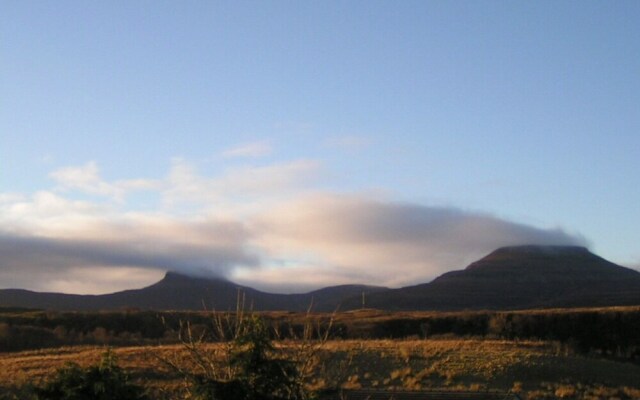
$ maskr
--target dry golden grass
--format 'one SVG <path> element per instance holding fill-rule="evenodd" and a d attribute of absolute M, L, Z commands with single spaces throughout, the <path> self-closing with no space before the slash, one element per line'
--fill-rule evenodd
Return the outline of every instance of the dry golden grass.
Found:
<path fill-rule="evenodd" d="M 319 388 L 339 382 L 346 388 L 399 388 L 414 390 L 434 388 L 456 390 L 516 389 L 523 398 L 623 398 L 640 399 L 640 366 L 603 359 L 560 354 L 554 344 L 541 342 L 486 340 L 369 340 L 365 341 L 332 341 L 327 343 L 320 355 L 324 362 L 318 363 L 312 380 L 313 388 Z M 73 361 L 85 366 L 98 362 L 104 349 L 99 347 L 67 347 L 55 349 L 0 354 L 0 380 L 5 389 L 40 382 L 66 362 Z M 157 398 L 170 398 L 178 393 L 181 382 L 160 359 L 174 359 L 187 365 L 187 355 L 180 345 L 169 346 L 116 348 L 115 352 L 122 367 L 129 371 L 133 378 L 151 389 Z M 208 345 L 206 349 L 215 350 L 221 345 Z M 278 345 L 288 347 L 296 344 L 284 342 Z"/>

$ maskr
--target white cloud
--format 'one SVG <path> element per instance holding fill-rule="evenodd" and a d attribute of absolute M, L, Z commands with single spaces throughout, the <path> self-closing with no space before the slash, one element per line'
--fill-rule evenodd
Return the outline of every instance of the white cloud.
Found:
<path fill-rule="evenodd" d="M 172 205 L 184 202 L 197 203 L 208 206 L 225 206 L 230 202 L 237 203 L 255 200 L 261 201 L 274 196 L 279 197 L 299 190 L 310 182 L 314 181 L 320 170 L 320 165 L 317 161 L 301 159 L 289 162 L 262 166 L 245 166 L 232 168 L 215 177 L 207 177 L 200 175 L 194 165 L 182 159 L 173 159 L 171 168 L 163 195 L 165 204 Z"/>
<path fill-rule="evenodd" d="M 119 202 L 123 201 L 126 194 L 131 191 L 136 190 L 153 190 L 158 188 L 160 184 L 158 181 L 142 179 L 125 180 L 112 183 L 108 183 L 101 178 L 99 168 L 96 162 L 92 161 L 82 166 L 76 166 L 61 168 L 50 173 L 50 177 L 58 183 L 58 189 L 62 191 L 75 190 L 93 195 L 105 196 Z"/>
<path fill-rule="evenodd" d="M 26 196 L 23 195 L 18 193 L 9 193 L 5 192 L 5 193 L 0 192 L 0 205 L 5 204 L 10 204 L 18 202 L 24 200 Z"/>
<path fill-rule="evenodd" d="M 267 141 L 257 141 L 255 142 L 248 143 L 232 148 L 228 149 L 222 152 L 222 156 L 226 158 L 233 158 L 244 157 L 253 158 L 265 156 L 271 153 L 272 149 L 271 144 Z"/>
<path fill-rule="evenodd" d="M 85 201 L 71 200 L 49 191 L 39 191 L 30 196 L 15 197 L 15 201 L 0 203 L 0 231 L 49 236 L 63 237 L 74 234 L 74 232 L 84 232 L 86 227 L 93 226 L 99 222 L 114 216 L 114 210 L 104 205 Z"/>
<path fill-rule="evenodd" d="M 0 270 L 0 281 L 3 287 L 28 288 L 32 290 L 54 292 L 81 294 L 104 294 L 124 290 L 141 288 L 154 283 L 161 279 L 164 274 L 162 270 L 154 270 L 139 268 L 130 268 L 124 267 L 120 268 L 84 266 L 80 268 L 70 268 L 64 274 L 59 271 L 41 270 L 36 273 L 39 279 L 14 273 L 5 269 Z"/>
<path fill-rule="evenodd" d="M 0 278 L 3 286 L 15 284 L 37 289 L 85 292 L 108 290 L 118 285 L 125 271 L 132 271 L 139 283 L 157 275 L 157 271 L 171 270 L 230 277 L 265 288 L 308 288 L 349 282 L 396 286 L 425 282 L 445 271 L 459 268 L 500 246 L 522 244 L 584 244 L 584 239 L 557 229 L 542 229 L 505 220 L 490 215 L 447 207 L 435 207 L 384 200 L 373 194 L 347 195 L 327 192 L 307 194 L 321 168 L 314 160 L 299 160 L 278 164 L 237 167 L 213 176 L 203 176 L 189 161 L 175 159 L 166 178 L 159 180 L 135 179 L 113 182 L 103 181 L 95 163 L 53 171 L 52 176 L 65 191 L 42 191 L 29 195 L 0 193 Z M 159 208 L 133 212 L 127 209 L 125 193 L 130 190 L 149 190 L 165 200 Z M 122 198 L 122 202 L 101 202 L 97 200 L 74 200 L 70 189 Z M 99 274 L 108 278 L 104 285 L 90 279 Z M 191 203 L 176 209 L 165 205 Z"/>
<path fill-rule="evenodd" d="M 28 281 L 41 274 L 55 272 L 69 282 L 83 268 L 132 268 L 158 270 L 172 270 L 201 275 L 216 276 L 227 276 L 229 271 L 238 266 L 250 267 L 260 262 L 247 246 L 249 233 L 240 222 L 219 220 L 195 220 L 179 221 L 166 216 L 160 216 L 141 218 L 121 216 L 117 221 L 96 221 L 71 235 L 62 229 L 55 236 L 50 228 L 48 236 L 13 232 L 0 232 L 0 267 L 5 272 L 10 271 Z"/>
<path fill-rule="evenodd" d="M 269 252 L 269 257 L 277 259 L 295 259 L 300 253 L 309 259 L 315 259 L 320 267 L 307 276 L 330 274 L 337 281 L 348 280 L 388 286 L 401 286 L 427 281 L 446 271 L 465 267 L 468 263 L 501 246 L 525 244 L 584 244 L 584 239 L 556 229 L 541 229 L 511 222 L 489 215 L 442 207 L 434 207 L 377 200 L 363 197 L 331 194 L 320 194 L 289 202 L 267 212 L 255 221 L 260 245 Z M 285 279 L 289 272 L 283 269 L 271 272 L 271 279 L 280 272 L 280 279 Z"/>
<path fill-rule="evenodd" d="M 323 287 L 345 284 L 360 283 L 365 282 L 362 275 L 354 276 L 348 276 L 332 266 L 315 264 L 312 265 L 302 264 L 285 267 L 280 265 L 266 266 L 256 269 L 239 268 L 233 271 L 231 275 L 232 280 L 240 284 L 266 291 L 285 293 L 303 293 Z M 291 278 L 295 275 L 295 279 Z"/>
<path fill-rule="evenodd" d="M 62 189 L 74 189 L 89 193 L 120 198 L 123 193 L 118 188 L 103 181 L 99 175 L 99 169 L 96 163 L 92 161 L 82 166 L 76 167 L 67 167 L 56 170 L 51 173 L 50 177 L 56 181 Z"/>

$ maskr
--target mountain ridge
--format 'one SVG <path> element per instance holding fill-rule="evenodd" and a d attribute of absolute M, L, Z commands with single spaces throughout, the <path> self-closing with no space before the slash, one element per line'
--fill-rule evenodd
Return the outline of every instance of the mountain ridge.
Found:
<path fill-rule="evenodd" d="M 167 271 L 162 279 L 146 287 L 99 295 L 86 295 L 31 291 L 24 289 L 0 289 L 0 307 L 19 307 L 73 311 L 113 310 L 130 308 L 166 310 L 215 310 L 222 311 L 235 310 L 239 301 L 243 301 L 245 307 L 258 311 L 282 310 L 287 311 L 305 311 L 311 307 L 316 311 L 334 311 L 339 309 L 343 300 L 360 295 L 364 291 L 368 293 L 389 289 L 382 287 L 356 284 L 331 286 L 304 293 L 285 294 L 269 293 L 235 283 L 220 277 L 200 278 L 171 271 Z"/>
<path fill-rule="evenodd" d="M 501 247 L 461 270 L 449 271 L 430 282 L 373 295 L 369 298 L 371 306 L 376 307 L 385 304 L 391 304 L 393 309 L 402 310 L 418 309 L 423 310 L 511 309 L 624 305 L 640 305 L 640 272 L 614 264 L 592 253 L 584 247 L 572 246 L 526 246 Z"/>
<path fill-rule="evenodd" d="M 82 311 L 130 308 L 168 310 L 235 310 L 240 299 L 244 299 L 244 306 L 259 311 L 281 310 L 286 311 L 304 311 L 311 307 L 316 311 L 352 310 L 363 307 L 362 292 L 366 293 L 366 307 L 390 310 L 455 310 L 606 306 L 640 304 L 640 272 L 614 264 L 592 253 L 586 247 L 572 246 L 545 246 L 525 245 L 499 248 L 461 270 L 450 271 L 439 276 L 430 282 L 396 289 L 364 285 L 344 285 L 332 286 L 305 293 L 287 294 L 268 293 L 221 278 L 199 278 L 170 271 L 159 281 L 146 287 L 102 295 L 80 295 L 35 292 L 22 289 L 0 289 L 0 307 L 24 307 Z"/>

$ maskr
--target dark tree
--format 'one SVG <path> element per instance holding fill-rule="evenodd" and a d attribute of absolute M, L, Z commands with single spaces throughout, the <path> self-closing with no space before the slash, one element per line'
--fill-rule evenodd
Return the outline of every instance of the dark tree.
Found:
<path fill-rule="evenodd" d="M 144 390 L 140 387 L 130 382 L 128 374 L 117 365 L 115 356 L 109 349 L 103 356 L 99 365 L 94 365 L 87 368 L 81 368 L 77 363 L 70 363 L 58 370 L 53 378 L 42 387 L 36 389 L 36 399 L 41 400 L 147 400 Z"/>

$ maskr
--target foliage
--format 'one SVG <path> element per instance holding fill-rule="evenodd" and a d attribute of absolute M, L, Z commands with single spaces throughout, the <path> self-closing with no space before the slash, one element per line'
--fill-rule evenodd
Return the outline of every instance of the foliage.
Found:
<path fill-rule="evenodd" d="M 115 355 L 109 350 L 103 354 L 100 364 L 91 366 L 87 368 L 81 368 L 77 363 L 69 363 L 57 371 L 53 379 L 49 381 L 42 387 L 36 389 L 36 399 L 41 400 L 143 400 L 147 398 L 142 388 L 130 382 L 128 375 L 117 364 Z"/>
<path fill-rule="evenodd" d="M 311 380 L 302 374 L 301 364 L 297 364 L 303 383 L 311 382 L 307 389 L 315 391 L 336 388 L 335 383 L 347 376 L 346 388 L 367 388 L 383 390 L 427 390 L 474 391 L 519 389 L 521 398 L 555 398 L 555 391 L 566 392 L 563 386 L 573 386 L 577 394 L 574 398 L 593 399 L 617 398 L 621 400 L 640 399 L 640 365 L 621 359 L 600 357 L 596 354 L 581 356 L 568 351 L 560 343 L 552 342 L 519 340 L 515 341 L 474 338 L 461 339 L 440 337 L 436 339 L 388 340 L 330 340 L 322 346 Z M 202 376 L 203 372 L 191 358 L 184 344 L 167 346 L 141 347 L 114 349 L 119 358 L 118 364 L 148 388 L 149 396 L 155 400 L 187 400 L 183 377 L 168 369 L 158 357 L 181 362 L 184 369 L 193 368 L 193 373 Z M 49 376 L 67 360 L 75 361 L 86 367 L 87 360 L 98 360 L 104 348 L 83 346 L 16 353 L 4 353 L 0 358 L 0 400 L 34 400 L 25 386 Z M 226 375 L 225 349 L 231 342 L 201 343 L 201 349 L 213 357 L 221 377 Z M 274 355 L 283 355 L 293 362 L 301 343 L 297 340 L 271 341 L 275 348 Z"/>
<path fill-rule="evenodd" d="M 193 399 L 204 400 L 214 399 L 227 400 L 266 400 L 303 399 L 307 397 L 299 382 L 298 371 L 295 364 L 278 352 L 271 342 L 267 328 L 261 320 L 255 317 L 251 317 L 241 322 L 243 326 L 231 342 L 227 370 L 231 373 L 225 378 L 213 378 L 211 373 L 207 374 L 198 374 L 189 376 L 192 395 Z"/>
<path fill-rule="evenodd" d="M 160 360 L 182 376 L 187 385 L 190 398 L 196 400 L 304 400 L 314 397 L 310 389 L 309 379 L 318 362 L 320 350 L 328 340 L 331 329 L 331 320 L 327 322 L 316 319 L 317 325 L 313 324 L 308 311 L 305 323 L 301 327 L 296 324 L 288 324 L 288 331 L 282 331 L 283 325 L 266 322 L 263 318 L 254 313 L 246 314 L 239 300 L 239 307 L 235 313 L 213 314 L 213 328 L 208 331 L 204 325 L 192 326 L 189 322 L 181 324 L 179 331 L 179 337 L 190 358 L 190 363 L 164 358 Z M 212 341 L 220 344 L 212 348 L 207 342 Z M 288 338 L 288 345 L 283 345 L 282 336 Z M 274 339 L 280 339 L 279 345 L 274 344 Z"/>
<path fill-rule="evenodd" d="M 327 314 L 314 314 L 314 329 L 313 336 L 317 337 L 330 328 L 332 337 L 347 339 L 359 339 L 465 337 L 483 337 L 508 339 L 556 341 L 576 352 L 598 354 L 640 362 L 640 306 L 585 309 L 566 309 L 519 311 L 429 312 L 388 312 L 372 310 L 340 313 L 327 318 Z M 127 311 L 78 313 L 10 310 L 0 312 L 0 352 L 84 344 L 106 344 L 110 346 L 171 344 L 180 342 L 180 321 L 188 321 L 196 337 L 202 332 L 208 331 L 207 341 L 226 341 L 234 336 L 232 320 L 220 313 Z M 304 335 L 309 316 L 302 313 L 266 312 L 259 314 L 272 339 L 297 339 Z M 227 324 L 223 336 L 210 329 L 212 315 Z M 329 328 L 327 320 L 335 321 Z"/>
<path fill-rule="evenodd" d="M 183 343 L 191 357 L 192 368 L 183 368 L 175 362 L 164 360 L 187 381 L 190 398 L 196 400 L 290 400 L 306 399 L 308 396 L 300 382 L 300 374 L 295 362 L 287 358 L 285 354 L 273 345 L 271 338 L 272 333 L 261 319 L 255 316 L 239 315 L 216 319 L 214 336 L 219 340 L 229 339 L 224 344 L 224 350 L 221 363 L 218 354 L 208 351 L 204 342 L 205 332 L 194 338 L 192 328 L 187 323 Z"/>

